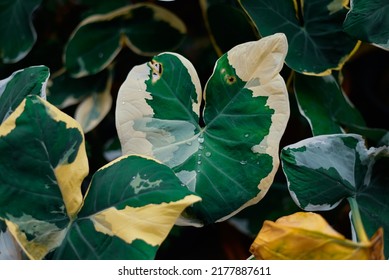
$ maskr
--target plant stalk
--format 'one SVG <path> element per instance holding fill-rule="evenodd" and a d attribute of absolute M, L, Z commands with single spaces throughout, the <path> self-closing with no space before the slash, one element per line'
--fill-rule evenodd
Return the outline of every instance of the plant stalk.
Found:
<path fill-rule="evenodd" d="M 350 197 L 348 200 L 350 205 L 352 216 L 352 222 L 354 226 L 358 239 L 361 242 L 369 242 L 369 239 L 364 228 L 361 217 L 358 205 L 355 199 L 356 198 Z"/>

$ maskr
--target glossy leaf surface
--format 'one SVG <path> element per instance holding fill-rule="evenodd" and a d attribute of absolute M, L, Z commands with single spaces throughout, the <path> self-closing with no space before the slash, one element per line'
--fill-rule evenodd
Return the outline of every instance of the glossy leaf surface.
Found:
<path fill-rule="evenodd" d="M 5 63 L 16 63 L 25 57 L 29 52 L 33 46 L 37 38 L 36 32 L 32 22 L 32 15 L 42 2 L 42 0 L 30 0 L 26 1 L 16 0 L 1 0 L 0 3 L 1 8 L 0 11 L 0 58 Z"/>
<path fill-rule="evenodd" d="M 167 235 L 181 213 L 186 208 L 201 199 L 194 195 L 186 189 L 174 174 L 171 169 L 150 159 L 134 156 L 123 156 L 101 168 L 94 174 L 82 209 L 69 231 L 62 246 L 54 253 L 54 258 L 59 259 L 153 259 L 158 248 Z"/>
<path fill-rule="evenodd" d="M 298 72 L 319 75 L 326 75 L 331 73 L 331 70 L 340 68 L 348 58 L 355 48 L 357 44 L 357 40 L 353 39 L 343 31 L 343 24 L 348 10 L 343 5 L 344 0 L 307 0 L 303 1 L 285 0 L 274 1 L 270 0 L 253 1 L 249 0 L 240 0 L 242 5 L 257 27 L 261 36 L 267 36 L 279 32 L 285 33 L 288 39 L 289 51 L 286 59 L 286 63 L 289 67 Z"/>
<path fill-rule="evenodd" d="M 344 25 L 344 29 L 347 33 L 356 38 L 363 41 L 373 43 L 389 51 L 389 2 L 385 0 L 351 0 L 351 8 L 347 15 Z"/>
<path fill-rule="evenodd" d="M 385 231 L 389 231 L 389 210 L 387 206 L 389 202 L 389 148 L 385 146 L 378 148 L 366 149 L 363 138 L 359 135 L 349 134 L 335 134 L 309 138 L 284 148 L 281 154 L 282 165 L 289 184 L 289 190 L 297 205 L 308 211 L 320 211 L 334 209 L 343 199 L 354 198 L 360 210 L 362 221 L 368 235 L 370 238 L 381 226 Z M 385 254 L 389 256 L 389 248 L 385 245 Z M 389 244 L 389 237 L 385 235 L 385 244 Z"/>
<path fill-rule="evenodd" d="M 202 95 L 200 81 L 192 64 L 181 55 L 170 53 L 165 53 L 155 57 L 151 62 L 133 68 L 119 91 L 116 110 L 116 125 L 124 154 L 136 153 L 154 157 L 172 168 L 183 183 L 192 191 L 201 196 L 203 200 L 185 213 L 185 223 L 200 225 L 224 220 L 248 206 L 256 203 L 267 193 L 279 164 L 278 155 L 278 145 L 285 128 L 289 115 L 288 98 L 285 83 L 279 74 L 287 51 L 287 43 L 284 34 L 277 34 L 260 40 L 236 46 L 219 59 Z M 200 102 L 205 100 L 205 110 L 200 114 Z M 200 127 L 200 117 L 204 122 L 206 127 Z"/>
<path fill-rule="evenodd" d="M 46 85 L 50 74 L 48 68 L 44 66 L 33 66 L 15 72 L 10 76 L 6 79 L 0 80 L 0 124 L 5 121 L 10 114 L 15 110 L 26 96 L 31 95 L 36 95 L 46 99 Z"/>
<path fill-rule="evenodd" d="M 332 134 L 341 133 L 344 131 L 343 127 L 354 126 L 364 126 L 366 125 L 362 116 L 356 108 L 352 104 L 344 94 L 333 76 L 331 75 L 321 77 L 309 76 L 296 73 L 294 84 L 294 89 L 298 102 L 300 113 L 309 121 L 313 135 Z"/>
<path fill-rule="evenodd" d="M 108 66 L 120 51 L 122 47 L 126 46 L 136 53 L 143 55 L 153 55 L 163 51 L 172 49 L 178 46 L 181 42 L 186 31 L 186 27 L 179 18 L 169 11 L 161 7 L 151 4 L 140 4 L 132 5 L 104 14 L 91 16 L 80 23 L 70 38 L 65 51 L 65 65 L 70 74 L 75 77 L 79 77 L 97 73 Z"/>
<path fill-rule="evenodd" d="M 250 251 L 257 259 L 272 260 L 353 260 L 384 259 L 383 252 L 383 233 L 382 229 L 376 233 L 370 242 L 358 243 L 348 240 L 342 235 L 334 230 L 320 215 L 309 212 L 297 212 L 297 213 L 279 218 L 276 222 L 269 221 L 265 221 L 261 230 L 251 246 Z"/>
<path fill-rule="evenodd" d="M 80 187 L 81 183 L 88 172 L 88 164 L 85 151 L 83 134 L 78 123 L 38 96 L 30 95 L 15 110 L 0 127 L 0 152 L 2 159 L 0 163 L 0 217 L 5 220 L 8 228 L 21 245 L 30 258 L 39 259 L 43 257 L 50 251 L 60 245 L 68 224 L 74 218 L 80 207 L 83 199 Z"/>

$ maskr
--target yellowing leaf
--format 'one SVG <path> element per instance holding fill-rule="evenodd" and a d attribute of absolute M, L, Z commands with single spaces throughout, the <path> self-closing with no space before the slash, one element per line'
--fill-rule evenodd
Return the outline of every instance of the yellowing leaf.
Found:
<path fill-rule="evenodd" d="M 341 234 L 332 229 L 324 219 L 320 215 L 309 212 L 299 212 L 288 216 L 282 217 L 275 222 L 269 221 L 265 221 L 263 226 L 250 248 L 250 252 L 258 259 L 288 260 L 309 259 L 315 260 L 360 259 L 384 259 L 383 250 L 383 231 L 381 227 L 369 242 L 362 242 L 358 243 L 347 239 Z"/>

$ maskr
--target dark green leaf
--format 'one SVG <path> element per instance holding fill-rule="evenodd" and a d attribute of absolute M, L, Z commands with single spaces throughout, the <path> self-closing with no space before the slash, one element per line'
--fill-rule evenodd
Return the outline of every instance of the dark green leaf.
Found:
<path fill-rule="evenodd" d="M 357 45 L 357 41 L 343 32 L 343 24 L 348 10 L 343 5 L 344 1 L 324 0 L 307 0 L 303 1 L 289 0 L 264 0 L 258 1 L 244 0 L 240 0 L 241 4 L 257 26 L 259 33 L 263 36 L 267 36 L 279 32 L 285 33 L 288 39 L 289 49 L 286 59 L 286 64 L 295 71 L 302 73 L 308 73 L 320 75 L 330 74 L 331 70 L 339 69 L 349 57 Z"/>
<path fill-rule="evenodd" d="M 355 126 L 366 126 L 362 116 L 343 93 L 340 87 L 333 76 L 331 75 L 321 77 L 309 76 L 296 73 L 294 84 L 294 89 L 301 114 L 307 119 L 311 127 L 313 135 L 331 134 L 342 133 L 344 127 Z"/>
<path fill-rule="evenodd" d="M 297 204 L 306 211 L 320 211 L 333 209 L 344 199 L 353 198 L 358 205 L 367 234 L 371 237 L 379 228 L 383 226 L 384 232 L 389 231 L 389 207 L 389 150 L 388 146 L 366 149 L 362 136 L 351 134 L 333 134 L 335 135 L 316 136 L 286 147 L 282 150 L 281 157 L 284 172 L 288 180 L 290 193 Z M 389 256 L 389 237 L 385 234 L 385 255 Z"/>
<path fill-rule="evenodd" d="M 35 42 L 37 37 L 35 30 L 32 23 L 32 14 L 38 7 L 41 4 L 42 0 L 0 0 L 0 57 L 4 63 L 14 63 L 19 61 L 25 57 L 31 49 Z"/>
<path fill-rule="evenodd" d="M 351 8 L 347 15 L 346 19 L 343 26 L 345 31 L 352 36 L 360 40 L 367 42 L 374 43 L 383 48 L 389 51 L 389 2 L 386 0 L 351 0 Z"/>

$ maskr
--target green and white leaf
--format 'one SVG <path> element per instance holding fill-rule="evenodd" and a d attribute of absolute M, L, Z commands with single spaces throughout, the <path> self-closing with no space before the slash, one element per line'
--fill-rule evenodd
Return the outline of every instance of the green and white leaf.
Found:
<path fill-rule="evenodd" d="M 183 22 L 174 14 L 168 10 L 153 4 L 143 3 L 127 6 L 122 8 L 105 14 L 91 16 L 82 21 L 71 36 L 65 50 L 65 66 L 69 72 L 74 77 L 80 77 L 98 73 L 109 65 L 123 47 L 128 47 L 137 54 L 149 56 L 168 50 L 176 48 L 182 41 L 186 32 L 186 28 Z"/>
<path fill-rule="evenodd" d="M 386 0 L 351 0 L 351 8 L 347 15 L 343 26 L 345 31 L 352 36 L 363 41 L 372 43 L 384 49 L 389 50 L 389 2 Z"/>
<path fill-rule="evenodd" d="M 90 96 L 103 94 L 111 88 L 109 86 L 112 82 L 112 73 L 108 70 L 104 70 L 95 75 L 79 78 L 72 78 L 65 68 L 53 74 L 49 81 L 47 89 L 47 101 L 61 109 L 63 109 L 81 102 Z"/>
<path fill-rule="evenodd" d="M 112 76 L 110 73 L 107 81 L 106 86 L 102 92 L 94 92 L 80 103 L 77 108 L 75 112 L 75 118 L 81 125 L 83 129 L 84 133 L 86 133 L 94 129 L 108 114 L 111 109 L 112 105 L 112 97 L 111 92 L 112 80 Z"/>
<path fill-rule="evenodd" d="M 186 186 L 202 198 L 202 202 L 187 210 L 181 222 L 198 225 L 206 224 L 227 219 L 247 206 L 257 203 L 266 193 L 271 184 L 279 164 L 278 155 L 279 142 L 289 117 L 289 107 L 287 91 L 284 81 L 279 74 L 287 51 L 286 37 L 281 33 L 263 39 L 236 46 L 218 60 L 202 96 L 200 81 L 192 64 L 180 55 L 172 53 L 164 53 L 157 56 L 149 63 L 134 67 L 119 90 L 116 109 L 116 124 L 124 155 L 135 153 L 156 158 L 171 168 Z M 205 103 L 204 111 L 200 114 L 200 105 L 203 99 Z M 200 120 L 204 120 L 205 126 L 200 127 Z"/>
<path fill-rule="evenodd" d="M 286 60 L 286 64 L 295 71 L 306 74 L 319 75 L 329 75 L 331 71 L 340 69 L 358 45 L 356 40 L 343 31 L 343 24 L 348 10 L 344 7 L 345 1 L 341 0 L 264 0 L 258 1 L 244 0 L 240 0 L 241 4 L 255 24 L 259 32 L 263 36 L 267 36 L 279 32 L 285 33 L 288 39 L 289 51 Z"/>
<path fill-rule="evenodd" d="M 282 150 L 281 157 L 283 170 L 287 178 L 291 195 L 298 206 L 307 211 L 319 211 L 330 210 L 337 206 L 343 199 L 353 199 L 357 204 L 362 218 L 363 224 L 369 237 L 373 235 L 379 227 L 383 227 L 385 232 L 389 230 L 389 207 L 389 194 L 388 190 L 389 182 L 389 146 L 367 149 L 361 136 L 353 134 L 334 134 L 313 137 L 286 147 Z M 389 256 L 389 237 L 385 234 L 385 255 Z"/>
<path fill-rule="evenodd" d="M 213 45 L 218 55 L 220 56 L 236 45 L 246 42 L 256 40 L 258 37 L 255 27 L 242 9 L 236 2 L 235 0 L 201 0 L 200 3 L 206 25 Z"/>
<path fill-rule="evenodd" d="M 74 218 L 82 204 L 81 183 L 88 173 L 88 163 L 85 150 L 83 134 L 78 123 L 52 105 L 35 95 L 29 95 L 0 126 L 0 152 L 2 159 L 0 163 L 0 218 L 5 220 L 8 228 L 29 257 L 33 259 L 41 259 L 49 252 L 61 244 L 69 222 Z"/>
<path fill-rule="evenodd" d="M 307 120 L 310 124 L 313 135 L 334 134 L 344 132 L 344 127 L 348 128 L 350 126 L 366 126 L 366 125 L 362 116 L 345 95 L 338 84 L 335 78 L 331 75 L 321 77 L 309 76 L 296 73 L 294 81 L 294 88 L 300 112 Z"/>
<path fill-rule="evenodd" d="M 31 95 L 36 95 L 46 99 L 46 87 L 47 81 L 50 75 L 49 70 L 46 66 L 32 66 L 15 72 L 10 76 L 6 79 L 0 80 L 0 124 L 4 122 L 12 112 L 16 109 L 26 96 Z"/>
<path fill-rule="evenodd" d="M 93 177 L 82 208 L 77 219 L 71 226 L 62 246 L 56 250 L 53 256 L 54 259 L 153 259 L 158 248 L 170 231 L 182 211 L 201 199 L 185 188 L 170 168 L 151 159 L 132 155 L 121 157 L 98 170 Z"/>
<path fill-rule="evenodd" d="M 32 22 L 32 16 L 34 12 L 41 4 L 42 0 L 1 0 L 0 3 L 0 57 L 2 62 L 7 63 L 16 63 L 25 57 L 32 48 L 37 38 L 36 32 Z"/>

